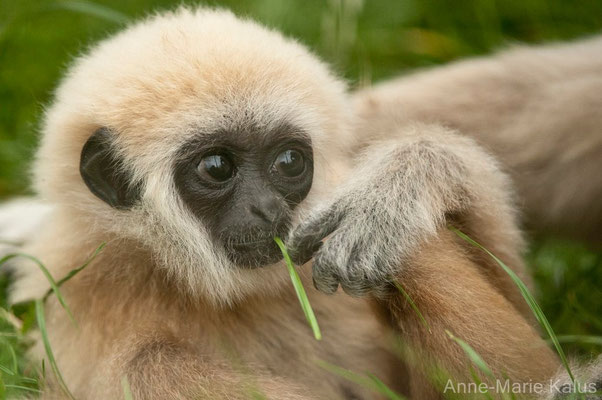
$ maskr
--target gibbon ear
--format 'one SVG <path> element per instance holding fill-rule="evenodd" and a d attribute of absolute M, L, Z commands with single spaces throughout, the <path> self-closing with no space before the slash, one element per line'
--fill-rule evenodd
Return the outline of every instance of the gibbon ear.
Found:
<path fill-rule="evenodd" d="M 140 188 L 132 184 L 131 174 L 127 172 L 123 162 L 118 155 L 114 148 L 111 135 L 110 130 L 106 128 L 99 128 L 87 141 L 82 150 L 80 161 L 80 173 L 87 186 L 92 193 L 112 207 L 119 209 L 127 209 L 132 207 L 140 197 Z"/>

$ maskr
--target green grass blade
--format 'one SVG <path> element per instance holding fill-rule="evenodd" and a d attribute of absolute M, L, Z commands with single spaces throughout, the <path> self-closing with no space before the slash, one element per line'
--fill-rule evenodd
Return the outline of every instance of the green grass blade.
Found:
<path fill-rule="evenodd" d="M 123 376 L 121 380 L 122 388 L 123 388 L 124 398 L 126 400 L 133 400 L 133 396 L 132 394 L 130 385 L 128 380 L 126 376 Z"/>
<path fill-rule="evenodd" d="M 467 355 L 473 364 L 477 366 L 485 375 L 492 379 L 496 379 L 491 369 L 478 353 L 465 341 L 456 337 L 449 331 L 445 330 L 446 334 L 459 345 Z M 471 365 L 470 370 L 471 375 L 478 388 L 483 383 L 479 376 L 476 373 L 473 367 Z M 511 393 L 501 392 L 501 399 L 511 399 L 515 397 Z M 487 388 L 483 394 L 482 392 L 484 398 L 491 400 L 493 400 L 493 397 Z"/>
<path fill-rule="evenodd" d="M 517 400 L 516 395 L 511 391 L 508 393 L 504 393 L 504 399 Z M 505 371 L 504 373 L 502 370 L 502 378 L 505 380 L 509 380 L 509 378 Z"/>
<path fill-rule="evenodd" d="M 283 254 L 290 276 L 298 298 L 306 318 L 317 341 L 322 339 L 321 332 L 316 318 L 308 299 L 300 278 L 292 262 L 283 242 L 279 237 L 275 237 L 274 239 Z"/>
<path fill-rule="evenodd" d="M 27 387 L 26 386 L 18 385 L 6 384 L 5 386 L 6 388 L 10 388 L 16 390 L 26 391 L 36 393 L 41 393 L 41 391 L 39 389 Z"/>
<path fill-rule="evenodd" d="M 10 313 L 5 309 L 2 307 L 0 307 L 0 318 L 4 321 L 11 325 L 15 330 L 20 330 L 22 326 L 21 325 L 19 321 Z M 3 332 L 3 335 L 9 336 L 12 335 L 6 332 Z M 0 264 L 1 266 L 1 261 Z"/>
<path fill-rule="evenodd" d="M 60 292 L 59 288 L 56 282 L 52 276 L 49 271 L 39 259 L 30 255 L 22 253 L 12 253 L 0 259 L 0 265 L 14 258 L 19 257 L 25 258 L 30 260 L 34 262 L 39 268 L 43 273 L 48 281 L 51 287 L 51 291 L 56 295 L 59 302 L 63 308 L 64 308 L 72 322 L 75 324 L 75 320 L 72 314 L 63 297 Z"/>
<path fill-rule="evenodd" d="M 16 353 L 14 348 L 9 344 L 8 345 L 8 349 L 11 356 L 13 371 L 17 372 L 18 370 L 18 361 Z"/>
<path fill-rule="evenodd" d="M 4 337 L 0 337 L 0 344 L 4 344 L 3 345 L 2 347 L 6 348 L 11 357 L 13 376 L 18 370 L 18 362 L 16 353 L 11 342 Z M 3 368 L 0 364 L 0 371 Z M 12 337 L 19 337 L 16 335 Z"/>
<path fill-rule="evenodd" d="M 353 382 L 365 388 L 381 394 L 390 400 L 405 400 L 405 397 L 397 393 L 384 384 L 382 381 L 372 374 L 368 373 L 366 376 L 327 362 L 322 360 L 316 360 L 315 362 L 322 368 L 349 381 Z"/>
<path fill-rule="evenodd" d="M 371 390 L 375 390 L 375 386 L 373 381 L 366 377 L 362 375 L 349 370 L 327 362 L 322 360 L 316 360 L 316 364 L 327 371 L 339 376 L 345 379 L 355 383 Z"/>
<path fill-rule="evenodd" d="M 482 383 L 482 381 L 472 366 L 470 368 L 470 373 L 473 380 L 477 386 L 478 388 Z M 484 397 L 489 400 L 493 400 L 493 398 L 488 389 L 483 393 L 483 397 Z"/>
<path fill-rule="evenodd" d="M 0 371 L 10 376 L 15 376 L 15 372 L 12 371 L 8 368 L 0 364 Z"/>
<path fill-rule="evenodd" d="M 86 261 L 81 266 L 74 269 L 69 272 L 66 276 L 59 280 L 56 284 L 57 288 L 59 288 L 66 282 L 73 278 L 77 274 L 87 267 L 97 256 L 104 248 L 106 245 L 106 243 L 102 243 Z M 45 302 L 52 292 L 49 290 L 43 298 Z"/>
<path fill-rule="evenodd" d="M 39 383 L 37 379 L 31 378 L 24 376 L 20 376 L 18 377 L 19 381 L 36 385 L 39 385 Z"/>
<path fill-rule="evenodd" d="M 374 383 L 378 389 L 378 392 L 382 394 L 391 400 L 403 400 L 403 397 L 388 387 L 388 386 L 372 373 L 367 373 L 367 375 Z"/>
<path fill-rule="evenodd" d="M 432 330 L 431 330 L 430 326 L 414 302 L 409 295 L 397 281 L 393 282 L 397 288 L 402 294 L 408 302 L 419 318 L 428 331 L 428 332 L 432 334 Z"/>
<path fill-rule="evenodd" d="M 487 364 L 482 358 L 468 343 L 461 339 L 456 337 L 449 331 L 445 330 L 448 336 L 458 344 L 463 350 L 474 364 L 486 375 L 491 378 L 496 379 L 493 373 Z"/>
<path fill-rule="evenodd" d="M 118 24 L 124 24 L 130 20 L 125 14 L 113 9 L 93 2 L 80 0 L 79 1 L 73 0 L 63 0 L 65 1 L 60 1 L 53 4 L 53 8 L 62 9 L 88 15 L 106 20 Z"/>
<path fill-rule="evenodd" d="M 468 236 L 453 226 L 450 226 L 449 229 L 456 233 L 459 237 L 488 254 L 512 279 L 519 289 L 523 297 L 531 309 L 537 320 L 549 336 L 562 362 L 564 367 L 573 383 L 575 382 L 575 378 L 571 370 L 567 359 L 557 337 L 543 312 L 526 286 L 514 271 L 488 250 Z"/>
<path fill-rule="evenodd" d="M 42 299 L 36 299 L 35 304 L 36 318 L 41 335 L 46 354 L 46 355 L 56 378 L 62 390 L 69 399 L 74 400 L 74 397 L 68 388 L 61 374 L 55 359 L 50 343 L 46 327 L 44 311 L 44 304 Z"/>
<path fill-rule="evenodd" d="M 575 335 L 558 335 L 557 339 L 559 343 L 576 343 L 589 344 L 598 345 L 602 346 L 602 336 Z M 551 339 L 549 342 L 551 343 Z"/>

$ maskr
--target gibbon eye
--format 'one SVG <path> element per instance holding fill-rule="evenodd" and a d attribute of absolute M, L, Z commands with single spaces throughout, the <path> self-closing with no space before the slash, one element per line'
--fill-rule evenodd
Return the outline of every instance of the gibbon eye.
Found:
<path fill-rule="evenodd" d="M 223 155 L 219 154 L 214 154 L 202 158 L 197 168 L 200 175 L 210 180 L 221 182 L 229 180 L 234 175 L 234 167 L 231 161 Z"/>
<path fill-rule="evenodd" d="M 305 161 L 303 155 L 299 151 L 290 149 L 283 152 L 278 155 L 274 163 L 274 167 L 278 173 L 284 176 L 289 177 L 295 177 L 301 175 L 305 170 Z"/>

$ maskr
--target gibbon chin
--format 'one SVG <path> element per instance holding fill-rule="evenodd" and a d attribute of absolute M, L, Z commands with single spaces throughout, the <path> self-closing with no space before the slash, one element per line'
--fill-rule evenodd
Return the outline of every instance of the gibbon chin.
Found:
<path fill-rule="evenodd" d="M 77 399 L 122 398 L 122 380 L 126 377 L 135 399 L 249 398 L 258 393 L 269 399 L 379 399 L 377 394 L 327 372 L 317 364 L 318 359 L 350 370 L 371 372 L 395 390 L 419 399 L 437 398 L 445 383 L 437 380 L 443 370 L 453 381 L 472 381 L 470 358 L 448 337 L 448 331 L 469 343 L 498 376 L 517 382 L 543 382 L 552 377 L 560 363 L 533 326 L 533 318 L 512 281 L 491 260 L 446 229 L 447 224 L 457 226 L 514 268 L 519 277 L 530 282 L 520 258 L 523 246 L 511 184 L 497 161 L 471 138 L 431 123 L 390 124 L 377 135 L 361 133 L 346 86 L 321 62 L 295 41 L 224 11 L 184 8 L 144 20 L 98 45 L 72 65 L 45 116 L 42 139 L 35 163 L 35 189 L 51 209 L 41 231 L 24 250 L 39 257 L 57 280 L 82 263 L 101 242 L 108 244 L 92 263 L 60 288 L 78 323 L 76 328 L 53 296 L 46 304 L 47 327 L 55 358 L 69 389 Z M 299 268 L 324 336 L 319 342 L 311 336 L 274 237 L 284 239 Z M 24 263 L 17 268 L 12 301 L 41 297 L 49 286 L 36 266 Z M 43 396 L 61 399 L 61 386 L 49 379 Z M 396 282 L 403 287 L 413 304 L 396 288 Z M 39 343 L 33 353 L 44 357 Z"/>

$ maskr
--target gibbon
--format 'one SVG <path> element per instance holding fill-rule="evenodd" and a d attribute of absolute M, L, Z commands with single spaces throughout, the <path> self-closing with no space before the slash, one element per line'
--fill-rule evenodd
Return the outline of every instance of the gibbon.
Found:
<path fill-rule="evenodd" d="M 471 360 L 447 332 L 469 343 L 498 376 L 517 383 L 546 382 L 557 370 L 560 362 L 539 335 L 531 315 L 513 282 L 485 255 L 456 236 L 446 225 L 461 229 L 511 266 L 522 279 L 529 282 L 521 257 L 523 245 L 511 183 L 498 162 L 474 140 L 448 128 L 429 123 L 396 124 L 382 121 L 387 131 L 362 130 L 345 85 L 300 44 L 225 11 L 182 9 L 143 20 L 96 46 L 71 67 L 46 114 L 34 169 L 36 191 L 51 208 L 41 230 L 23 250 L 40 258 L 57 280 L 82 263 L 101 242 L 108 244 L 92 263 L 60 288 L 77 322 L 76 327 L 54 297 L 49 297 L 45 310 L 50 342 L 65 383 L 76 399 L 123 399 L 122 382 L 127 381 L 135 399 L 334 399 L 381 399 L 381 395 L 325 370 L 320 361 L 358 372 L 369 371 L 390 387 L 415 399 L 438 399 L 448 377 L 455 382 L 472 382 Z M 308 328 L 274 237 L 284 239 L 299 269 L 324 337 L 316 341 Z M 12 302 L 41 297 L 50 287 L 36 265 L 18 264 Z M 60 385 L 49 379 L 43 397 L 64 398 Z M 42 359 L 43 347 L 39 343 L 32 352 Z"/>

